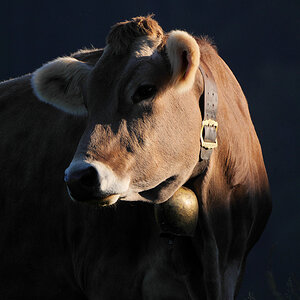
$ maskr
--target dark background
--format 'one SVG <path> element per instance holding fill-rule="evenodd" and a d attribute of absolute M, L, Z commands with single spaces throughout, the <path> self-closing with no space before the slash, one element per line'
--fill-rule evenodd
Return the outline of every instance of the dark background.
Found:
<path fill-rule="evenodd" d="M 155 13 L 156 18 L 165 31 L 176 29 L 183 29 L 197 35 L 205 34 L 211 37 L 219 48 L 219 53 L 233 71 L 240 83 L 248 100 L 252 118 L 262 145 L 266 165 L 271 185 L 274 206 L 272 216 L 262 237 L 250 254 L 244 280 L 239 299 L 275 299 L 270 290 L 266 273 L 271 268 L 278 289 L 282 297 L 276 299 L 296 299 L 293 289 L 299 288 L 300 274 L 300 198 L 297 193 L 300 183 L 298 154 L 299 148 L 299 99 L 298 95 L 299 77 L 299 23 L 300 1 L 224 1 L 220 0 L 190 1 L 153 0 L 127 1 L 78 1 L 22 1 L 12 0 L 1 3 L 0 18 L 0 36 L 1 40 L 0 55 L 0 81 L 22 75 L 33 71 L 44 63 L 59 56 L 67 55 L 83 47 L 103 47 L 110 26 L 117 22 L 139 15 Z"/>

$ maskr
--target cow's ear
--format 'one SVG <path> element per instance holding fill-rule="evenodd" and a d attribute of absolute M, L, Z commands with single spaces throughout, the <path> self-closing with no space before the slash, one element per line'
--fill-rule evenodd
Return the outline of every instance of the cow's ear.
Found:
<path fill-rule="evenodd" d="M 48 63 L 35 71 L 32 76 L 32 83 L 33 89 L 37 97 L 42 101 L 50 104 L 68 113 L 76 115 L 84 115 L 88 113 L 84 103 L 82 90 L 88 74 L 91 70 L 91 66 L 72 57 L 62 57 Z"/>
<path fill-rule="evenodd" d="M 185 91 L 191 88 L 194 82 L 196 73 L 200 62 L 200 52 L 199 47 L 195 39 L 191 35 L 184 31 L 175 30 L 170 32 L 167 40 L 166 47 L 166 51 L 170 62 L 172 75 L 172 83 L 181 91 Z"/>

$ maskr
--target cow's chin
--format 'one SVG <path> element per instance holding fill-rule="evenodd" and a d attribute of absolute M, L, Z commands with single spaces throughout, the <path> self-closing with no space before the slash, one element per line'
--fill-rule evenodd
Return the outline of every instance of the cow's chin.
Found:
<path fill-rule="evenodd" d="M 74 198 L 70 192 L 69 190 L 69 195 L 73 202 L 82 203 L 90 206 L 97 207 L 102 207 L 109 206 L 114 204 L 119 200 L 120 196 L 119 194 L 115 194 L 108 196 L 104 198 L 99 198 L 95 197 L 83 199 L 78 199 Z"/>

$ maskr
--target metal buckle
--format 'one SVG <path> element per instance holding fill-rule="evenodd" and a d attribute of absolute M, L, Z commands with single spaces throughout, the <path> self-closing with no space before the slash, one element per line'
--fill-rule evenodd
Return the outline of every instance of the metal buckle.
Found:
<path fill-rule="evenodd" d="M 218 122 L 215 121 L 211 119 L 209 119 L 207 120 L 202 121 L 202 125 L 200 135 L 201 142 L 201 146 L 207 149 L 212 149 L 217 147 L 217 139 L 213 142 L 208 142 L 204 141 L 203 134 L 203 130 L 205 125 L 206 126 L 214 127 L 217 132 L 218 126 Z"/>

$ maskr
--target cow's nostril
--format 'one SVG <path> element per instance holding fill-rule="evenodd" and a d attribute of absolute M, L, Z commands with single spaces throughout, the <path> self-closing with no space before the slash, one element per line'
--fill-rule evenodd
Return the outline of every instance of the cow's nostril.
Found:
<path fill-rule="evenodd" d="M 98 186 L 98 175 L 97 170 L 93 167 L 91 166 L 84 170 L 84 171 L 81 176 L 80 181 L 80 182 L 82 186 L 91 187 Z"/>
<path fill-rule="evenodd" d="M 89 167 L 74 169 L 70 171 L 67 170 L 65 174 L 65 181 L 68 187 L 70 194 L 77 200 L 82 201 L 89 198 L 93 197 L 98 191 L 99 185 L 99 179 L 97 170 L 92 166 L 87 166 Z"/>

